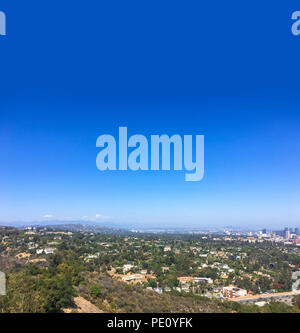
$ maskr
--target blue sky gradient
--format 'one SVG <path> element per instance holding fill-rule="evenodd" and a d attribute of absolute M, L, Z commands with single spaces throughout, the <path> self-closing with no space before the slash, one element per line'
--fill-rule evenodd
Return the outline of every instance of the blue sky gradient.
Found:
<path fill-rule="evenodd" d="M 36 1 L 30 0 L 16 5 L 4 0 L 1 5 L 7 16 L 7 36 L 0 38 L 1 79 L 0 86 L 0 223 L 60 220 L 91 220 L 101 224 L 164 227 L 199 227 L 232 225 L 243 227 L 267 227 L 299 226 L 300 216 L 299 202 L 300 198 L 299 156 L 300 130 L 299 62 L 300 38 L 291 34 L 291 13 L 300 8 L 296 0 L 290 4 L 254 1 L 246 5 L 238 1 L 189 2 L 175 1 L 120 1 L 106 2 Z M 135 172 L 131 171 L 101 172 L 96 168 L 96 138 L 102 134 L 117 135 L 119 126 L 127 126 L 129 135 L 142 134 L 148 137 L 152 134 L 205 134 L 205 176 L 201 182 L 184 182 L 184 172 Z"/>

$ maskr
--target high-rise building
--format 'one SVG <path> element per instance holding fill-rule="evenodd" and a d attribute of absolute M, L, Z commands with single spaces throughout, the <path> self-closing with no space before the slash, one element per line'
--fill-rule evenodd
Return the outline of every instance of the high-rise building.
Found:
<path fill-rule="evenodd" d="M 296 235 L 300 235 L 298 226 L 296 229 L 295 227 L 295 233 Z"/>
<path fill-rule="evenodd" d="M 267 229 L 263 229 L 262 232 L 264 234 L 268 233 L 267 232 Z"/>
<path fill-rule="evenodd" d="M 288 228 L 287 230 L 286 230 L 284 235 L 285 239 L 288 239 L 286 240 L 290 239 L 290 232 Z"/>

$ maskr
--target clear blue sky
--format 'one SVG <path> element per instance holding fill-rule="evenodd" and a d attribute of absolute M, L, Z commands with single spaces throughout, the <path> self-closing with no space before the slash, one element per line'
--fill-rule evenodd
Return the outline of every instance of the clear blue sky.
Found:
<path fill-rule="evenodd" d="M 267 227 L 300 226 L 300 188 L 299 165 L 300 121 L 299 64 L 300 38 L 290 34 L 291 13 L 300 8 L 297 2 L 264 4 L 256 0 L 246 6 L 239 1 L 186 2 L 178 1 L 118 1 L 108 2 L 36 1 L 30 0 L 16 5 L 4 0 L 0 9 L 6 12 L 8 21 L 7 36 L 0 39 L 1 76 L 0 81 L 0 223 L 80 219 L 110 224 L 164 227 L 169 226 L 216 226 Z M 96 169 L 96 138 L 102 134 L 117 134 L 118 126 L 127 126 L 130 134 L 205 134 L 205 175 L 202 181 L 193 183 L 184 181 L 184 172 L 101 172 Z"/>

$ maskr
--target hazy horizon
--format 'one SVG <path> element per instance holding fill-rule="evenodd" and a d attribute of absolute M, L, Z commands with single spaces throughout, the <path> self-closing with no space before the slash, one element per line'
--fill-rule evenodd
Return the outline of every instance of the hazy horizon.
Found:
<path fill-rule="evenodd" d="M 129 229 L 146 230 L 154 229 L 183 230 L 218 230 L 237 230 L 250 231 L 266 229 L 269 231 L 277 231 L 282 230 L 287 227 L 292 228 L 299 228 L 299 224 L 289 225 L 291 224 L 281 225 L 280 224 L 274 225 L 269 225 L 267 228 L 266 225 L 249 225 L 243 226 L 236 224 L 216 224 L 208 225 L 187 224 L 187 223 L 180 225 L 164 224 L 166 225 L 150 224 L 126 223 L 121 223 L 117 221 L 103 222 L 98 222 L 94 220 L 58 220 L 53 219 L 53 220 L 20 221 L 16 221 L 6 222 L 0 221 L 0 227 L 10 226 L 19 228 L 20 227 L 48 226 L 73 225 L 90 225 L 109 228 Z"/>

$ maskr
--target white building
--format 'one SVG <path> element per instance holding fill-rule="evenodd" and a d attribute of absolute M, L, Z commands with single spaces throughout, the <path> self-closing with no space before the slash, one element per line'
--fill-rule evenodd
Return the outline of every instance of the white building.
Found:
<path fill-rule="evenodd" d="M 157 288 L 153 288 L 153 290 L 159 294 L 162 294 L 163 291 L 162 288 L 158 287 Z"/>
<path fill-rule="evenodd" d="M 197 283 L 202 283 L 213 284 L 213 280 L 211 278 L 201 277 L 194 277 L 194 281 Z"/>
<path fill-rule="evenodd" d="M 128 282 L 136 280 L 140 280 L 143 279 L 143 275 L 141 274 L 131 274 L 133 275 L 129 275 L 122 277 L 122 280 Z"/>
<path fill-rule="evenodd" d="M 47 248 L 44 250 L 45 254 L 53 254 L 56 249 L 54 248 Z"/>
<path fill-rule="evenodd" d="M 123 267 L 123 272 L 126 272 L 130 270 L 135 266 L 131 264 L 124 264 Z"/>

